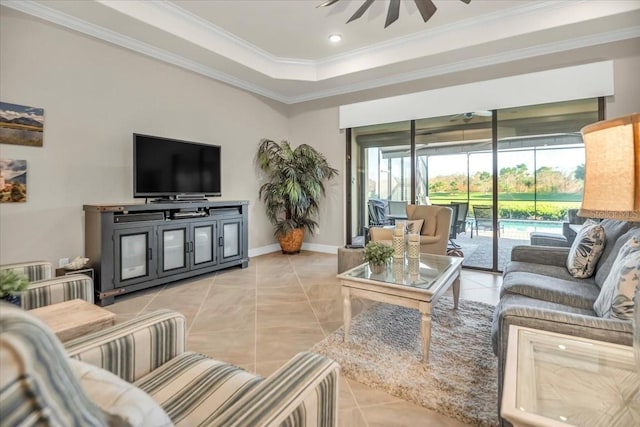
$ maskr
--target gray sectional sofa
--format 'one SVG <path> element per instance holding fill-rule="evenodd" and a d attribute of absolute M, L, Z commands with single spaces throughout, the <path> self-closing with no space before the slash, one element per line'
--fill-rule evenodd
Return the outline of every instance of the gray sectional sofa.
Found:
<path fill-rule="evenodd" d="M 520 246 L 514 247 L 511 254 L 511 261 L 505 266 L 500 301 L 495 310 L 492 326 L 492 340 L 493 350 L 498 358 L 498 372 L 499 406 L 501 402 L 503 377 L 505 365 L 509 325 L 517 325 L 626 345 L 632 345 L 632 322 L 601 318 L 593 311 L 593 305 L 622 245 L 635 234 L 640 240 L 640 223 L 611 220 L 603 220 L 601 224 L 605 230 L 606 244 L 593 276 L 586 279 L 578 279 L 571 276 L 565 266 L 570 247 Z"/>

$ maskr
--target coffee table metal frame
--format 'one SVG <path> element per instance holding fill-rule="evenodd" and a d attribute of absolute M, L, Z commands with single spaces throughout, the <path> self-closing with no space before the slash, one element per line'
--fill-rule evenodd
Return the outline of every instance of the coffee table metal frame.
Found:
<path fill-rule="evenodd" d="M 422 253 L 417 274 L 414 266 L 413 270 L 407 265 L 415 260 L 394 260 L 384 273 L 373 274 L 370 270 L 367 262 L 336 276 L 341 282 L 341 288 L 343 297 L 344 341 L 349 342 L 352 313 L 351 306 L 351 298 L 355 297 L 417 309 L 421 314 L 422 361 L 428 364 L 431 335 L 431 313 L 433 304 L 452 286 L 453 287 L 454 309 L 458 307 L 460 284 L 460 275 L 463 258 L 437 255 Z"/>

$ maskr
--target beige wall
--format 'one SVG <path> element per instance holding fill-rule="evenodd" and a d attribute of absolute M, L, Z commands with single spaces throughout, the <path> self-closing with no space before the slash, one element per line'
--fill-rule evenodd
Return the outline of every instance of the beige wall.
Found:
<path fill-rule="evenodd" d="M 616 49 L 591 49 L 539 59 L 533 66 L 525 61 L 452 74 L 289 106 L 265 99 L 201 76 L 1 7 L 0 22 L 0 101 L 45 108 L 45 141 L 42 149 L 0 144 L 0 157 L 28 160 L 28 203 L 0 205 L 0 264 L 17 261 L 43 259 L 56 263 L 59 258 L 76 256 L 83 252 L 83 204 L 132 202 L 131 133 L 138 132 L 218 144 L 223 147 L 223 200 L 249 200 L 249 247 L 256 253 L 277 248 L 262 205 L 257 198 L 258 182 L 253 162 L 259 138 L 288 139 L 295 145 L 306 143 L 320 149 L 341 175 L 327 185 L 327 198 L 321 202 L 320 231 L 305 240 L 308 248 L 329 251 L 344 243 L 344 193 L 345 135 L 338 128 L 338 105 L 510 75 L 609 59 L 614 59 L 616 96 L 607 100 L 607 116 L 612 117 L 640 110 L 640 90 L 636 74 L 640 66 L 637 41 L 620 43 Z"/>
<path fill-rule="evenodd" d="M 170 65 L 2 8 L 0 23 L 0 99 L 5 102 L 44 108 L 45 114 L 44 146 L 40 148 L 0 144 L 0 158 L 27 159 L 28 175 L 28 201 L 23 204 L 0 204 L 0 264 L 43 258 L 57 264 L 59 258 L 83 254 L 83 204 L 132 202 L 132 133 L 137 132 L 222 145 L 223 161 L 222 200 L 249 200 L 249 247 L 256 248 L 274 243 L 271 227 L 257 198 L 258 183 L 253 163 L 255 150 L 261 137 L 269 137 L 277 140 L 288 138 L 289 123 L 282 105 Z"/>
<path fill-rule="evenodd" d="M 640 111 L 640 43 L 638 43 L 637 48 L 638 55 L 619 58 L 614 61 L 614 96 L 606 98 L 605 111 L 606 118 L 613 118 Z"/>
<path fill-rule="evenodd" d="M 339 170 L 339 176 L 325 184 L 326 198 L 320 202 L 319 228 L 315 235 L 306 237 L 305 242 L 309 244 L 308 248 L 324 251 L 331 251 L 330 247 L 341 246 L 345 243 L 344 218 L 343 206 L 345 196 L 343 190 L 345 163 L 345 138 L 344 131 L 340 131 L 338 127 L 338 108 L 325 108 L 304 112 L 298 112 L 293 106 L 290 118 L 290 128 L 291 142 L 297 145 L 305 143 L 314 147 L 323 153 L 331 166 Z"/>

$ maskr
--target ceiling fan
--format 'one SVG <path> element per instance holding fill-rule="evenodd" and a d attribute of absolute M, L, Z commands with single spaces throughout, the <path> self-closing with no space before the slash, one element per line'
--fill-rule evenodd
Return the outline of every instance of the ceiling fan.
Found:
<path fill-rule="evenodd" d="M 424 21 L 427 22 L 436 11 L 437 9 L 432 0 L 414 0 L 415 3 Z M 400 0 L 390 0 L 385 24 L 385 28 L 397 20 L 399 16 Z M 358 10 L 350 17 L 347 23 L 354 21 L 361 17 L 369 7 L 373 4 L 375 0 L 365 0 Z M 327 0 L 316 7 L 325 7 L 330 6 L 338 2 L 340 0 Z M 459 0 L 468 5 L 472 0 Z"/>
<path fill-rule="evenodd" d="M 492 116 L 492 112 L 487 110 L 479 110 L 481 111 L 467 112 L 463 113 L 454 115 L 450 120 L 451 122 L 460 120 L 461 119 L 465 122 L 469 121 L 475 117 L 490 117 Z"/>

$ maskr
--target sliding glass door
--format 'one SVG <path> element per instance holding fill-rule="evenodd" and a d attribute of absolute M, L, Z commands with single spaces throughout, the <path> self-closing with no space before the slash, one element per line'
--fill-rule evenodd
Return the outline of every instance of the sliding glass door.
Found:
<path fill-rule="evenodd" d="M 498 130 L 498 210 L 500 222 L 500 230 L 498 248 L 498 270 L 502 268 L 509 260 L 512 246 L 520 244 L 530 244 L 531 233 L 547 233 L 563 235 L 563 223 L 568 221 L 568 214 L 571 209 L 578 209 L 581 203 L 584 180 L 584 146 L 579 132 L 582 127 L 598 120 L 598 103 L 596 98 L 566 102 L 497 110 Z"/>
<path fill-rule="evenodd" d="M 351 129 L 351 203 L 352 207 L 351 218 L 351 243 L 357 245 L 363 244 L 369 227 L 391 225 L 395 219 L 406 217 L 406 205 L 411 199 L 411 175 L 412 171 L 411 156 L 410 121 L 383 125 Z"/>
<path fill-rule="evenodd" d="M 348 213 L 352 232 L 346 237 L 349 244 L 364 244 L 368 227 L 388 225 L 402 216 L 407 203 L 458 205 L 458 214 L 449 244 L 462 250 L 465 256 L 463 266 L 500 271 L 509 259 L 511 248 L 518 244 L 530 244 L 531 233 L 540 232 L 562 234 L 562 223 L 567 221 L 568 212 L 580 205 L 583 185 L 584 151 L 579 130 L 602 117 L 602 103 L 597 98 L 492 111 L 477 111 L 405 122 L 350 129 L 351 181 L 349 195 L 352 207 Z M 374 204 L 380 211 L 379 216 L 371 209 Z"/>

